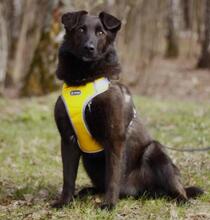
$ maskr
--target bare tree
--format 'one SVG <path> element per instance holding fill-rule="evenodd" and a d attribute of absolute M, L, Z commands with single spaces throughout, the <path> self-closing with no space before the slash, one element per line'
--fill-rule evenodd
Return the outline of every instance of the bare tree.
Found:
<path fill-rule="evenodd" d="M 205 25 L 204 38 L 202 42 L 202 49 L 201 54 L 199 58 L 197 66 L 200 68 L 210 68 L 210 0 L 205 0 Z"/>
<path fill-rule="evenodd" d="M 9 1 L 0 1 L 0 94 L 2 94 L 4 89 L 6 76 L 8 62 L 10 43 L 10 39 L 9 22 L 9 18 L 12 11 L 12 0 L 7 0 Z"/>
<path fill-rule="evenodd" d="M 41 34 L 43 30 L 47 16 L 51 11 L 53 1 L 43 0 L 36 1 L 32 0 L 25 0 L 24 2 L 23 15 L 21 27 L 17 44 L 13 68 L 11 76 L 12 76 L 12 80 L 17 92 L 20 92 L 24 85 L 24 82 L 33 60 L 33 57 L 37 47 L 40 40 Z"/>
<path fill-rule="evenodd" d="M 187 31 L 188 30 L 192 28 L 192 24 L 191 11 L 192 0 L 183 0 L 185 1 L 181 1 L 182 11 L 183 9 L 183 15 L 184 27 Z"/>
<path fill-rule="evenodd" d="M 166 38 L 167 36 L 167 44 L 166 53 L 166 57 L 173 58 L 174 58 L 178 57 L 179 53 L 178 40 L 176 30 L 175 22 L 177 6 L 178 5 L 177 2 L 179 1 L 175 0 L 168 0 L 168 11 L 167 20 L 168 32 Z"/>
<path fill-rule="evenodd" d="M 61 15 L 61 10 L 64 5 L 60 2 L 53 7 L 52 16 L 51 14 L 45 23 L 44 31 L 43 29 L 40 40 L 35 52 L 30 68 L 26 76 L 24 81 L 24 85 L 21 91 L 21 95 L 40 95 L 48 93 L 56 89 L 58 85 L 56 80 L 55 73 L 55 69 L 57 58 L 57 51 L 61 40 L 63 35 L 61 29 L 60 19 Z"/>
<path fill-rule="evenodd" d="M 0 0 L 0 92 L 3 93 L 7 90 L 6 94 L 11 94 L 15 96 L 36 94 L 37 95 L 43 94 L 55 89 L 54 83 L 55 81 L 55 76 L 54 72 L 55 70 L 57 49 L 58 47 L 57 36 L 60 32 L 60 8 L 62 5 L 60 0 L 41 0 L 37 1 L 33 0 L 10 0 L 4 1 Z"/>

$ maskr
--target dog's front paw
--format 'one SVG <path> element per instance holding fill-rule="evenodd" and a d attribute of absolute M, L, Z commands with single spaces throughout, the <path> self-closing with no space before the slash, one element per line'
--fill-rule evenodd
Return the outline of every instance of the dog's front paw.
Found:
<path fill-rule="evenodd" d="M 103 210 L 111 211 L 112 210 L 115 208 L 115 205 L 111 203 L 104 203 L 100 205 L 100 208 Z"/>
<path fill-rule="evenodd" d="M 70 200 L 64 200 L 60 199 L 56 201 L 51 204 L 52 209 L 53 208 L 60 209 L 69 204 L 70 202 Z"/>

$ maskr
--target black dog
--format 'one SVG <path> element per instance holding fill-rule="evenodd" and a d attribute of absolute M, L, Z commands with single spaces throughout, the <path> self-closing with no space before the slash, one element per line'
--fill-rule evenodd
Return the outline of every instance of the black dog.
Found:
<path fill-rule="evenodd" d="M 202 190 L 196 187 L 190 187 L 186 188 L 182 185 L 178 168 L 173 163 L 164 150 L 164 146 L 151 138 L 140 119 L 136 114 L 130 93 L 125 86 L 112 80 L 117 79 L 120 72 L 120 67 L 114 46 L 113 44 L 117 33 L 121 26 L 120 20 L 102 11 L 98 16 L 90 16 L 85 10 L 72 13 L 67 13 L 63 15 L 62 19 L 66 32 L 64 40 L 59 52 L 59 62 L 57 72 L 57 77 L 69 85 L 81 85 L 103 76 L 110 80 L 109 90 L 95 97 L 85 111 L 86 121 L 91 134 L 104 148 L 102 152 L 92 155 L 82 152 L 78 146 L 73 128 L 71 124 L 62 99 L 59 97 L 55 106 L 55 120 L 61 136 L 61 147 L 63 166 L 63 189 L 61 197 L 53 206 L 60 207 L 69 203 L 73 199 L 75 188 L 75 181 L 77 173 L 80 156 L 82 156 L 84 167 L 92 182 L 94 187 L 88 190 L 93 193 L 105 193 L 105 198 L 102 208 L 113 208 L 120 196 L 132 196 L 137 197 L 146 192 L 150 195 L 164 195 L 184 201 L 191 197 L 195 197 L 200 194 L 202 194 Z"/>

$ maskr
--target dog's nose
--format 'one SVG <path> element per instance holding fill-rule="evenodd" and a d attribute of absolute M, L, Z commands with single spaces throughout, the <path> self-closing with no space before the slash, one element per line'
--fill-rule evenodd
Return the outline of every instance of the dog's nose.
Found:
<path fill-rule="evenodd" d="M 93 53 L 95 49 L 94 45 L 91 43 L 90 44 L 86 44 L 85 46 L 85 50 L 87 50 L 89 52 Z"/>

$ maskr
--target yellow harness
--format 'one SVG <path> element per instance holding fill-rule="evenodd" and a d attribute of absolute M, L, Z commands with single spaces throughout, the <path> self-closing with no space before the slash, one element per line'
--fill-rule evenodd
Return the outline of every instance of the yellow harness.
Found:
<path fill-rule="evenodd" d="M 103 150 L 103 148 L 91 135 L 85 122 L 85 108 L 89 101 L 90 101 L 96 96 L 108 90 L 109 87 L 109 83 L 108 79 L 104 78 L 100 78 L 98 79 L 81 86 L 69 86 L 65 84 L 63 85 L 62 92 L 62 98 L 65 105 L 66 109 L 67 112 L 75 132 L 77 139 L 78 144 L 80 148 L 83 152 L 90 153 L 94 153 L 99 152 Z"/>

